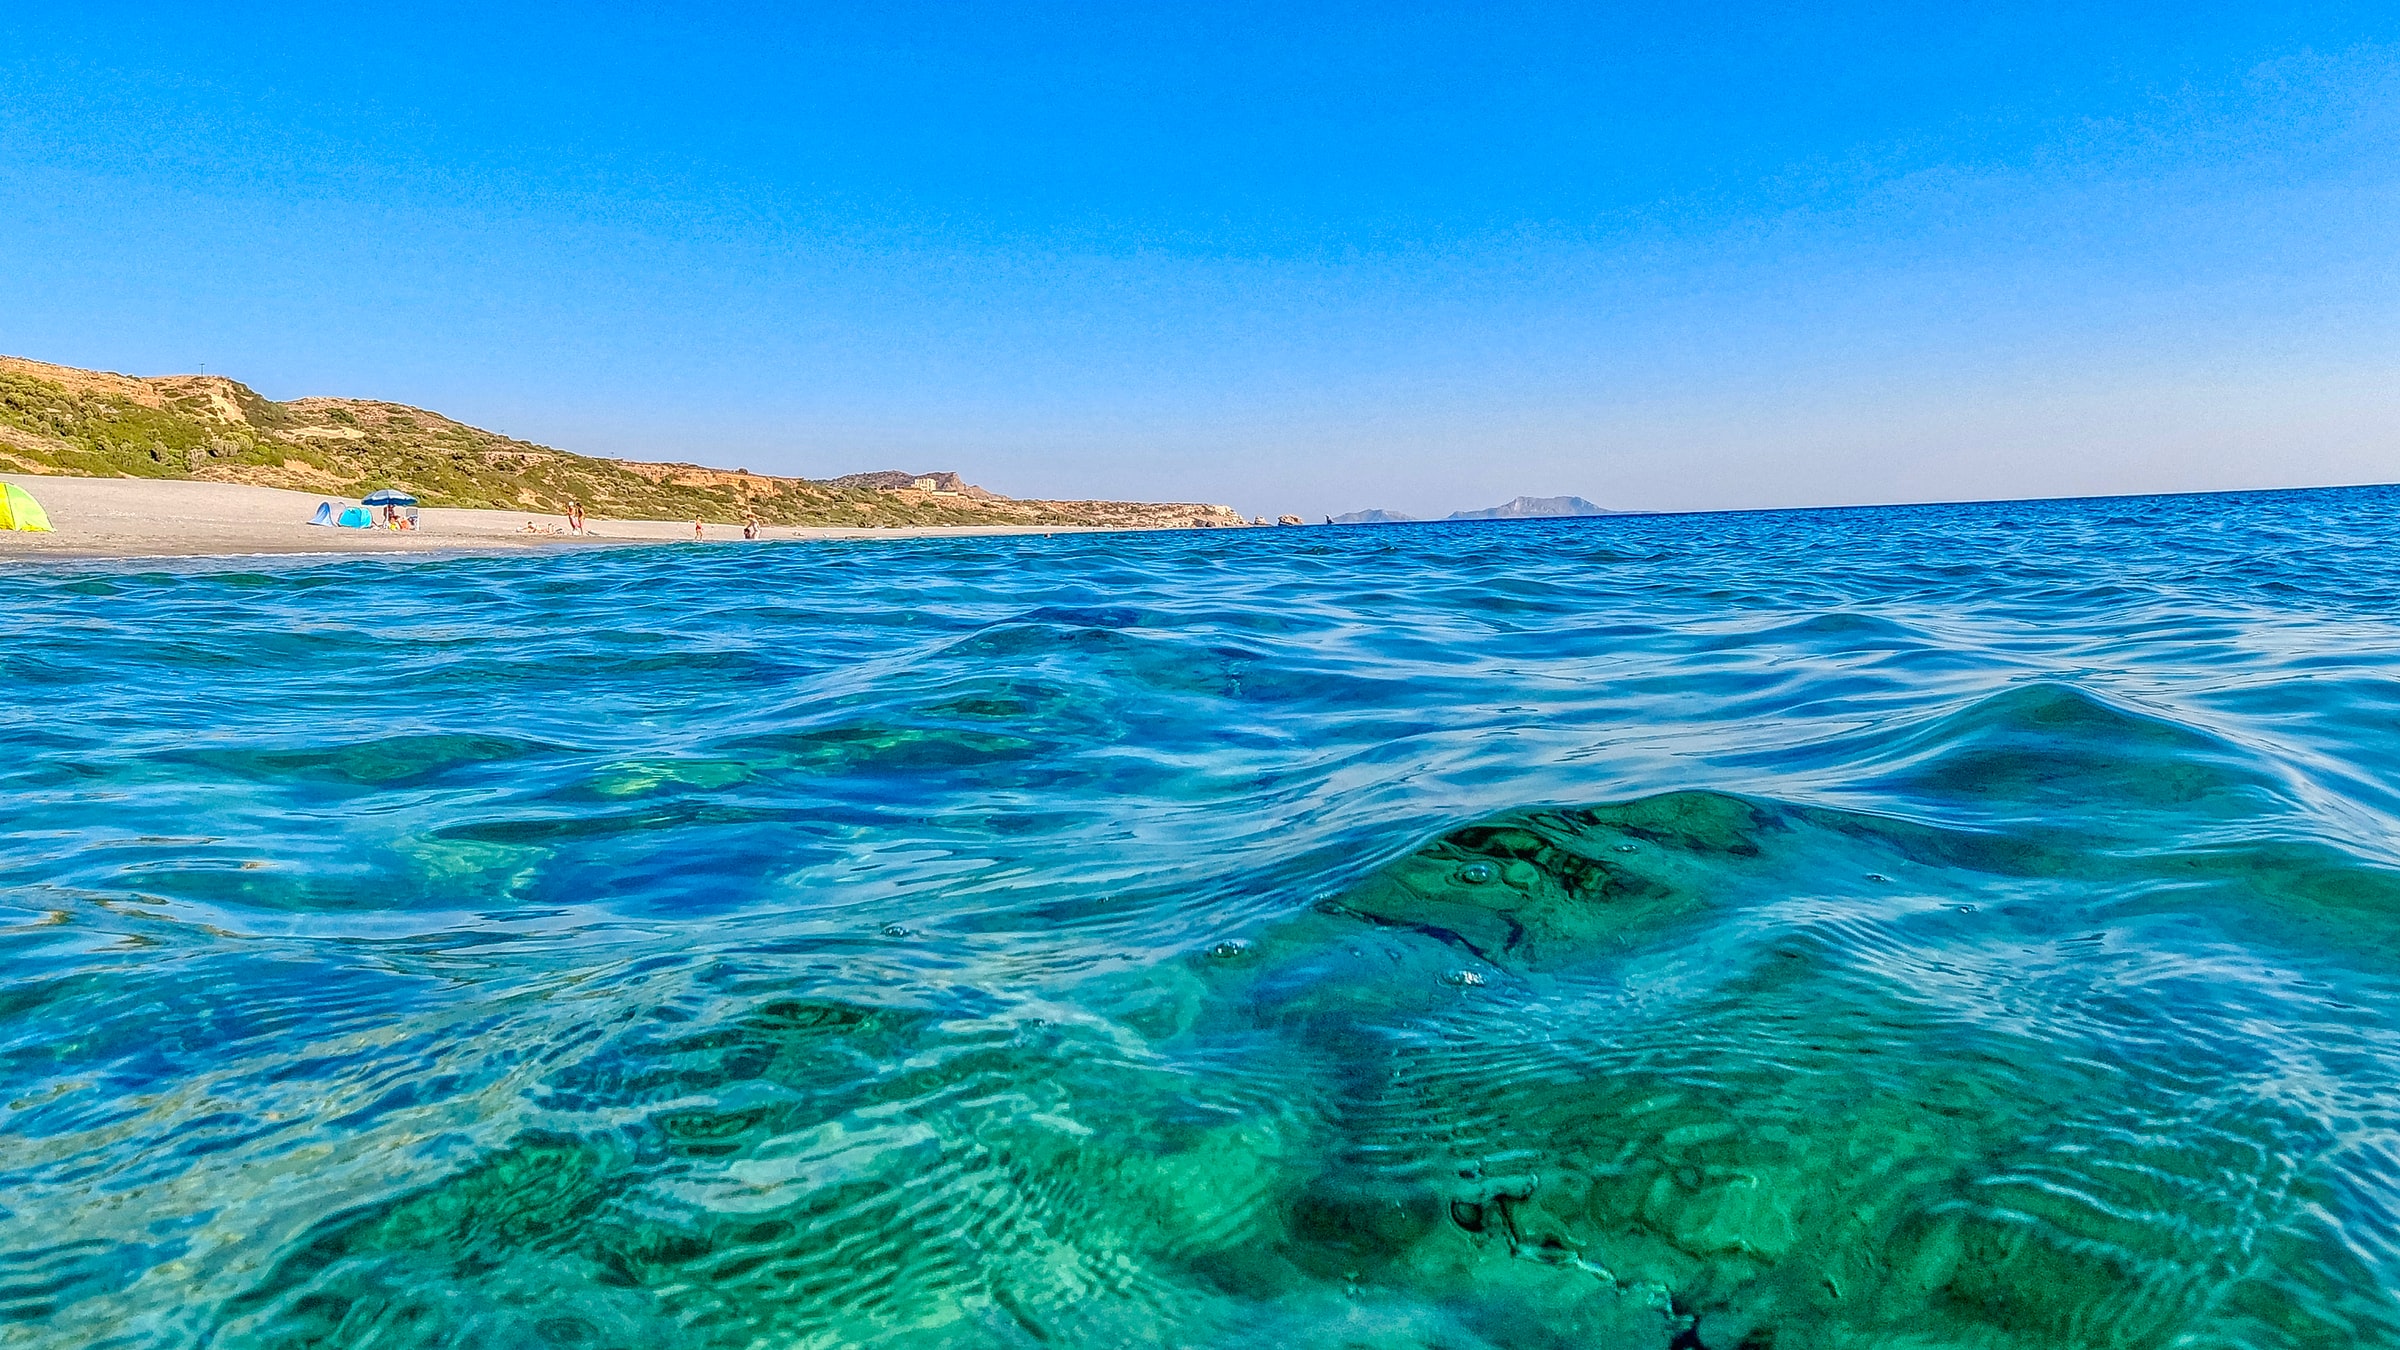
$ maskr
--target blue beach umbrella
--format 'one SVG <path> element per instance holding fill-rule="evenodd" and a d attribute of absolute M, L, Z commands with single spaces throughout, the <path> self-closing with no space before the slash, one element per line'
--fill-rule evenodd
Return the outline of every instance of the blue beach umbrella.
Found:
<path fill-rule="evenodd" d="M 361 503 L 367 506 L 417 506 L 417 499 L 407 494 L 394 489 L 381 489 L 363 498 Z"/>

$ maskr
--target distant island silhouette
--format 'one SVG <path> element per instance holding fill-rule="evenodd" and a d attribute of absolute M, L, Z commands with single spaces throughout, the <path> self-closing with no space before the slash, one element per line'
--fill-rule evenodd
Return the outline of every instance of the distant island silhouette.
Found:
<path fill-rule="evenodd" d="M 1619 513 L 1577 496 L 1534 497 L 1521 495 L 1502 505 L 1484 509 L 1454 512 L 1440 519 L 1451 521 L 1525 519 L 1594 516 Z M 1421 518 L 1378 508 L 1331 516 L 1329 524 L 1407 523 Z"/>

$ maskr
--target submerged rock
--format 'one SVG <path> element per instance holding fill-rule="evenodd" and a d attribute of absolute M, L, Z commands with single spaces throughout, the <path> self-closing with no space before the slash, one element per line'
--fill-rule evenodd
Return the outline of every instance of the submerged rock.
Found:
<path fill-rule="evenodd" d="M 220 1345 L 350 1344 L 436 1323 L 591 1344 L 1122 1344 L 1747 1347 L 2141 1347 L 2366 1343 L 2400 1334 L 2368 1268 L 2322 1217 L 2340 1198 L 2301 1166 L 2336 1141 L 2206 1039 L 2195 1003 L 2160 1004 L 2127 970 L 2067 964 L 2038 911 L 2060 882 L 2042 858 L 1952 832 L 1839 812 L 1691 791 L 1607 806 L 1523 810 L 1447 831 L 1316 907 L 1172 961 L 1082 987 L 1076 1006 L 973 1000 L 914 1012 L 809 998 L 633 1027 L 545 1082 L 549 1115 L 587 1128 L 529 1134 L 408 1195 L 328 1218 L 222 1320 Z"/>

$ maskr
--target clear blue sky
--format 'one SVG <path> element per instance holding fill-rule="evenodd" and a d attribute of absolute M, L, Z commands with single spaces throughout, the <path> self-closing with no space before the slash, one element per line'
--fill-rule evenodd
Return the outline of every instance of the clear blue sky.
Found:
<path fill-rule="evenodd" d="M 137 373 L 226 372 L 269 394 L 386 396 L 571 449 L 805 473 L 950 468 L 1009 493 L 1195 498 L 1311 515 L 1377 505 L 1424 514 L 1555 492 L 1652 509 L 2400 480 L 2400 7 L 2387 4 L 1407 4 L 695 7 L 0 7 L 0 351 Z"/>

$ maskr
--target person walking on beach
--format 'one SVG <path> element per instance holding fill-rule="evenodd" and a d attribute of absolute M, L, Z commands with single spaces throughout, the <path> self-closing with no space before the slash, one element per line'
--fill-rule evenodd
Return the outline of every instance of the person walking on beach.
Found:
<path fill-rule="evenodd" d="M 693 523 L 694 527 L 694 538 L 696 542 L 704 540 L 704 535 L 703 522 L 696 518 Z"/>
<path fill-rule="evenodd" d="M 578 500 L 570 499 L 566 511 L 570 532 L 581 536 L 584 532 L 584 513 Z"/>

